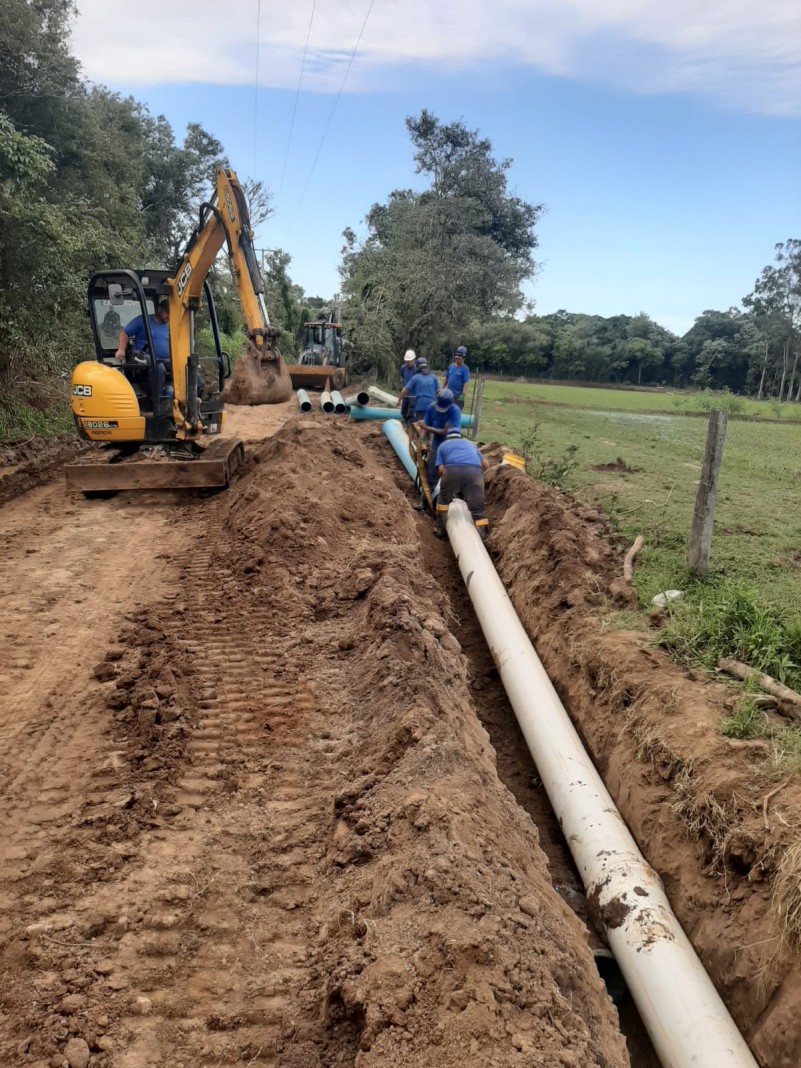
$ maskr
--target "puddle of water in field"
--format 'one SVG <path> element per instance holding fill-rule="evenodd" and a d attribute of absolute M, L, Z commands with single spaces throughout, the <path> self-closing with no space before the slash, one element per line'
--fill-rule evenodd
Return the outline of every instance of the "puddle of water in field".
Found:
<path fill-rule="evenodd" d="M 652 432 L 650 436 L 654 438 L 673 438 L 679 428 L 680 416 L 657 414 L 635 413 L 628 413 L 598 409 L 584 409 L 588 414 L 605 420 L 609 423 L 622 430 L 626 428 L 642 428 L 646 427 Z"/>

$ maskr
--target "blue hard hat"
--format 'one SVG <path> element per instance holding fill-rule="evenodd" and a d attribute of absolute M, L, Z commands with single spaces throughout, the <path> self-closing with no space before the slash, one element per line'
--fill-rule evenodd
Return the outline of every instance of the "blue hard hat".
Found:
<path fill-rule="evenodd" d="M 453 391 L 447 388 L 443 388 L 439 393 L 435 401 L 436 408 L 441 411 L 447 411 L 454 401 L 454 395 Z"/>
<path fill-rule="evenodd" d="M 446 432 L 445 437 L 446 439 L 459 437 L 460 438 L 462 437 L 462 433 L 460 429 L 455 428 L 451 428 Z"/>
<path fill-rule="evenodd" d="M 415 362 L 415 367 L 418 368 L 427 367 L 428 363 L 427 359 L 423 357 L 419 357 Z"/>
<path fill-rule="evenodd" d="M 456 355 L 467 356 L 467 349 L 463 346 L 459 346 L 456 350 Z"/>

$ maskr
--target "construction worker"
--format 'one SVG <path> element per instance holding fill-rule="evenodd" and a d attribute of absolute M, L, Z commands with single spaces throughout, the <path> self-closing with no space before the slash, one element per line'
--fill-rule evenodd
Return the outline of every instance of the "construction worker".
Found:
<path fill-rule="evenodd" d="M 405 353 L 400 369 L 401 383 L 403 388 L 407 385 L 416 372 L 415 363 L 416 355 L 413 349 L 408 349 Z M 401 403 L 401 418 L 405 424 L 410 422 L 413 417 L 413 406 L 410 406 L 410 398 L 407 396 L 402 396 Z"/>
<path fill-rule="evenodd" d="M 408 397 L 412 402 L 409 406 L 413 411 L 413 421 L 422 420 L 429 407 L 435 400 L 438 392 L 438 383 L 436 375 L 429 372 L 427 359 L 420 357 L 415 360 L 415 373 L 401 392 L 401 398 Z"/>
<path fill-rule="evenodd" d="M 443 539 L 446 535 L 446 524 L 449 505 L 457 496 L 461 496 L 469 509 L 482 540 L 486 540 L 488 533 L 488 520 L 485 513 L 484 472 L 488 467 L 488 462 L 473 443 L 463 438 L 459 429 L 451 429 L 446 432 L 445 439 L 439 446 L 437 464 L 440 477 L 440 486 L 436 507 L 436 534 Z"/>
<path fill-rule="evenodd" d="M 158 389 L 159 395 L 163 394 L 170 369 L 169 308 L 169 301 L 165 298 L 160 300 L 150 317 L 150 330 L 155 351 Z M 140 315 L 131 320 L 118 333 L 118 347 L 114 357 L 121 363 L 125 360 L 129 338 L 132 342 L 134 351 L 147 351 L 147 334 L 143 316 Z"/>
<path fill-rule="evenodd" d="M 467 351 L 464 346 L 459 346 L 456 350 L 454 357 L 454 362 L 449 365 L 443 376 L 442 388 L 447 388 L 453 391 L 456 403 L 460 409 L 464 408 L 467 384 L 470 379 L 470 372 L 465 362 Z"/>
<path fill-rule="evenodd" d="M 429 450 L 426 466 L 426 472 L 429 485 L 432 490 L 436 482 L 437 466 L 436 456 L 441 443 L 449 429 L 458 429 L 461 425 L 461 410 L 454 402 L 453 392 L 446 388 L 440 391 L 436 399 L 428 408 L 422 419 L 415 424 L 430 435 Z"/>

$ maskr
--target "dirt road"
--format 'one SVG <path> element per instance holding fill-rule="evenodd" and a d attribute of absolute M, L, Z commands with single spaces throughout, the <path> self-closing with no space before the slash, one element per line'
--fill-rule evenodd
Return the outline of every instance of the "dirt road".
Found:
<path fill-rule="evenodd" d="M 505 1064 L 538 1063 L 621 1066 L 629 1062 L 615 1011 L 594 966 L 587 932 L 553 886 L 535 826 L 498 779 L 493 749 L 476 713 L 474 695 L 493 681 L 485 658 L 478 679 L 454 632 L 460 632 L 450 595 L 420 562 L 421 540 L 428 537 L 375 447 L 342 421 L 297 419 L 291 407 L 235 411 L 228 430 L 249 439 L 250 469 L 231 491 L 215 496 L 121 494 L 107 502 L 66 495 L 60 479 L 10 501 L 0 513 L 6 551 L 0 584 L 5 611 L 0 799 L 0 945 L 6 978 L 0 996 L 0 1064 L 191 1068 L 226 1064 L 292 1066 Z M 563 891 L 573 878 L 565 859 L 557 880 Z"/>

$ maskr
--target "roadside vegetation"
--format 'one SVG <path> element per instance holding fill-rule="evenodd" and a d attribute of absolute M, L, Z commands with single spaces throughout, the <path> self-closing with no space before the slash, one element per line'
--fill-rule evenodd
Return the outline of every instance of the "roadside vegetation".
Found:
<path fill-rule="evenodd" d="M 693 415 L 704 410 L 709 396 L 701 392 L 681 394 L 678 409 L 671 394 L 537 385 L 487 381 L 480 437 L 516 446 L 526 457 L 529 472 L 574 493 L 584 502 L 602 507 L 625 543 L 642 533 L 645 540 L 635 574 L 642 612 L 649 610 L 654 595 L 670 588 L 685 591 L 682 599 L 671 606 L 667 623 L 654 638 L 682 662 L 712 670 L 722 656 L 738 659 L 795 689 L 801 689 L 801 517 L 797 505 L 801 480 L 801 435 L 791 405 L 781 420 L 768 403 L 742 400 L 743 408 L 729 420 L 721 472 L 710 575 L 701 580 L 687 572 L 686 551 L 708 422 Z M 773 723 L 762 709 L 746 702 L 723 728 L 731 736 L 768 738 L 801 767 L 801 731 Z"/>

